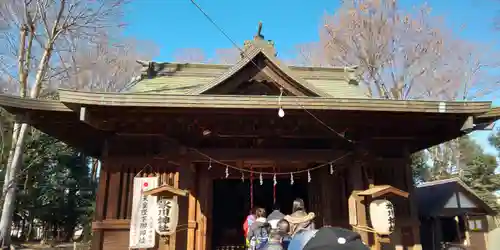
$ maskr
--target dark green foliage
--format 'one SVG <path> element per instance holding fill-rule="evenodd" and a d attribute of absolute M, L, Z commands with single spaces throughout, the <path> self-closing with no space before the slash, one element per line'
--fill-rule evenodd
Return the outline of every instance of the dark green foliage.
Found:
<path fill-rule="evenodd" d="M 500 208 L 494 193 L 500 189 L 500 175 L 495 173 L 495 169 L 497 168 L 497 161 L 495 156 L 484 154 L 479 154 L 467 162 L 463 169 L 461 176 L 461 180 L 465 182 L 468 186 L 472 188 L 478 196 L 482 198 L 486 203 L 496 210 L 499 211 L 498 209 Z"/>
<path fill-rule="evenodd" d="M 428 171 L 429 167 L 427 162 L 428 158 L 423 150 L 419 152 L 415 153 L 411 156 L 412 168 L 412 175 L 414 180 L 416 184 L 424 182 L 428 179 Z"/>
<path fill-rule="evenodd" d="M 493 145 L 496 149 L 500 151 L 500 131 L 500 127 L 499 129 L 489 137 L 489 141 L 491 145 Z M 499 156 L 500 154 L 500 152 L 499 151 Z"/>
<path fill-rule="evenodd" d="M 87 162 L 85 158 L 71 147 L 47 135 L 34 130 L 27 141 L 24 157 L 23 172 L 19 179 L 18 190 L 18 199 L 15 223 L 24 224 L 30 224 L 35 218 L 41 221 L 41 225 L 49 232 L 55 232 L 51 235 L 60 239 L 69 240 L 72 236 L 75 227 L 79 225 L 86 226 L 90 221 L 95 194 L 96 183 L 92 183 Z M 25 228 L 25 232 L 30 230 Z"/>

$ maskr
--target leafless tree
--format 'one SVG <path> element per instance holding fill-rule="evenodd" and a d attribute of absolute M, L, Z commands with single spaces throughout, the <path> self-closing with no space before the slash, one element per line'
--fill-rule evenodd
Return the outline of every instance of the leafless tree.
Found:
<path fill-rule="evenodd" d="M 173 56 L 175 62 L 184 63 L 203 63 L 207 62 L 207 58 L 203 50 L 198 48 L 184 48 L 174 51 Z"/>
<path fill-rule="evenodd" d="M 230 48 L 224 48 L 216 49 L 214 57 L 208 58 L 203 50 L 199 48 L 182 48 L 174 51 L 173 56 L 175 62 L 184 63 L 207 63 L 226 64 L 231 65 L 237 63 L 241 58 L 239 49 L 234 47 Z"/>
<path fill-rule="evenodd" d="M 225 48 L 217 49 L 215 52 L 215 56 L 213 60 L 215 64 L 216 63 L 232 65 L 237 63 L 241 58 L 240 52 L 237 48 L 231 47 L 233 48 Z"/>
<path fill-rule="evenodd" d="M 91 45 L 85 44 L 79 44 L 78 41 L 72 41 L 73 49 L 69 52 L 61 54 L 65 63 L 64 68 L 69 68 L 62 77 L 55 78 L 51 80 L 52 86 L 47 90 L 52 90 L 58 87 L 88 91 L 111 92 L 119 92 L 125 89 L 132 79 L 140 74 L 141 65 L 136 62 L 137 59 L 151 60 L 158 52 L 154 44 L 132 39 L 125 39 L 115 42 L 110 41 L 109 37 L 105 35 L 101 35 L 95 38 L 95 42 Z"/>
<path fill-rule="evenodd" d="M 429 6 L 424 5 L 411 11 L 405 11 L 399 8 L 396 0 L 349 0 L 343 2 L 341 8 L 333 15 L 325 15 L 319 42 L 300 45 L 297 49 L 297 63 L 318 66 L 345 66 L 358 65 L 359 80 L 368 98 L 447 100 L 470 100 L 486 96 L 490 98 L 500 91 L 499 80 L 491 72 L 498 66 L 494 51 L 486 44 L 477 44 L 457 38 L 441 19 L 431 15 Z M 458 171 L 461 154 L 458 140 L 454 140 L 427 150 L 436 165 L 443 166 L 443 171 L 449 171 L 448 167 L 453 166 L 453 171 Z"/>
<path fill-rule="evenodd" d="M 346 0 L 334 15 L 325 15 L 324 24 L 320 31 L 320 42 L 302 45 L 298 49 L 299 63 L 321 66 L 337 66 L 358 65 L 360 73 L 359 77 L 368 97 L 396 99 L 471 99 L 483 96 L 498 88 L 498 80 L 486 81 L 489 70 L 497 64 L 489 60 L 492 52 L 485 46 L 479 46 L 458 38 L 444 26 L 443 21 L 430 15 L 430 8 L 425 5 L 411 12 L 400 10 L 396 0 Z"/>
<path fill-rule="evenodd" d="M 78 44 L 95 44 L 95 38 L 105 33 L 109 35 L 116 34 L 121 26 L 122 9 L 126 0 L 108 0 L 92 1 L 70 0 L 5 0 L 0 3 L 0 14 L 2 29 L 0 36 L 0 43 L 5 44 L 5 48 L 0 48 L 2 58 L 0 68 L 3 74 L 8 76 L 16 81 L 19 87 L 19 93 L 20 97 L 38 98 L 42 92 L 42 89 L 53 81 L 56 77 L 69 76 L 70 66 L 65 60 L 64 52 L 70 52 L 75 46 L 73 42 L 78 40 Z M 15 201 L 16 176 L 20 168 L 22 151 L 28 126 L 24 124 L 15 123 L 12 138 L 12 145 L 7 164 L 3 190 L 5 196 L 0 223 L 0 243 L 1 247 L 10 245 L 10 230 Z"/>

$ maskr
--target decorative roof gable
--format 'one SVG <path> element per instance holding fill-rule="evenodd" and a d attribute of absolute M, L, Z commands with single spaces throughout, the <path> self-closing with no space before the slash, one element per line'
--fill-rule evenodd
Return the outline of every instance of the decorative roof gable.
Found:
<path fill-rule="evenodd" d="M 295 75 L 288 67 L 284 65 L 265 48 L 259 46 L 257 47 L 252 47 L 250 51 L 245 53 L 242 59 L 223 74 L 213 80 L 201 88 L 196 89 L 188 94 L 194 95 L 203 94 L 230 94 L 226 91 L 236 88 L 240 84 L 253 80 L 266 82 L 268 84 L 274 84 L 274 88 L 283 88 L 283 91 L 291 95 L 298 96 L 329 96 L 319 90 L 303 79 Z"/>
<path fill-rule="evenodd" d="M 495 214 L 492 208 L 487 205 L 474 191 L 458 178 L 449 179 L 434 181 L 421 184 L 416 189 L 416 193 L 419 209 L 420 216 L 425 217 L 431 217 L 438 216 L 442 213 L 443 209 L 459 209 L 464 210 L 477 208 L 488 214 Z"/>
<path fill-rule="evenodd" d="M 266 85 L 261 92 L 257 92 L 258 95 L 269 95 L 281 93 L 282 90 L 286 95 L 301 96 L 329 96 L 319 90 L 303 79 L 297 76 L 285 65 L 277 59 L 273 41 L 269 40 L 266 41 L 261 33 L 263 23 L 259 23 L 258 31 L 252 41 L 245 41 L 244 48 L 241 54 L 241 60 L 224 73 L 207 84 L 203 87 L 195 90 L 190 93 L 195 95 L 202 94 L 235 94 L 235 91 L 245 85 L 244 88 L 249 88 L 249 85 L 263 84 Z M 252 94 L 245 91 L 243 94 Z"/>

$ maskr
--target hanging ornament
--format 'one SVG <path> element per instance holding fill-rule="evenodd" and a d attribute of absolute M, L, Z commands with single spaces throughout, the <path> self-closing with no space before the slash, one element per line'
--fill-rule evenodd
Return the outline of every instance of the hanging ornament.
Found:
<path fill-rule="evenodd" d="M 276 186 L 277 185 L 277 181 L 276 174 L 274 174 L 273 179 L 273 185 Z"/>
<path fill-rule="evenodd" d="M 263 177 L 261 172 L 259 176 L 260 185 L 263 185 Z"/>
<path fill-rule="evenodd" d="M 211 159 L 209 159 L 208 171 L 209 170 L 212 168 L 211 162 Z"/>
<path fill-rule="evenodd" d="M 330 175 L 333 175 L 334 169 L 333 170 L 333 165 L 334 164 L 330 163 Z"/>
<path fill-rule="evenodd" d="M 280 87 L 280 94 L 278 98 L 278 107 L 279 105 L 278 115 L 281 119 L 282 118 L 285 116 L 285 113 L 283 109 L 281 104 L 281 100 L 283 93 L 283 89 L 284 88 Z"/>
<path fill-rule="evenodd" d="M 311 177 L 309 169 L 307 172 L 308 174 L 308 181 L 310 184 L 311 180 Z"/>
<path fill-rule="evenodd" d="M 241 172 L 241 179 L 243 183 L 245 181 L 244 172 Z"/>
<path fill-rule="evenodd" d="M 229 176 L 229 169 L 226 165 L 225 176 L 225 178 L 228 178 Z"/>
<path fill-rule="evenodd" d="M 285 113 L 282 107 L 280 107 L 278 111 L 278 116 L 281 118 L 285 116 Z"/>
<path fill-rule="evenodd" d="M 293 173 L 290 173 L 290 184 L 293 185 L 294 184 L 294 180 Z"/>

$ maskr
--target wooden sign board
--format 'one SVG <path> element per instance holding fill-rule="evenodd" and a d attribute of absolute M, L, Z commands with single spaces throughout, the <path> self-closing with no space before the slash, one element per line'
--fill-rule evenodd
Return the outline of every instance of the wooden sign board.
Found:
<path fill-rule="evenodd" d="M 366 190 L 357 193 L 358 196 L 374 198 L 377 198 L 383 196 L 390 195 L 394 195 L 406 198 L 408 198 L 409 194 L 410 193 L 401 190 L 389 185 L 375 185 L 377 186 L 373 186 Z"/>
<path fill-rule="evenodd" d="M 189 191 L 176 188 L 169 185 L 162 185 L 162 186 L 148 190 L 143 193 L 145 195 L 158 196 L 162 197 L 171 198 L 175 196 L 182 196 L 184 197 L 188 195 Z"/>

